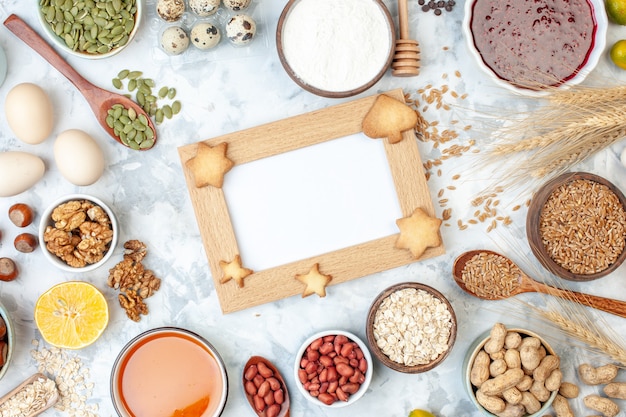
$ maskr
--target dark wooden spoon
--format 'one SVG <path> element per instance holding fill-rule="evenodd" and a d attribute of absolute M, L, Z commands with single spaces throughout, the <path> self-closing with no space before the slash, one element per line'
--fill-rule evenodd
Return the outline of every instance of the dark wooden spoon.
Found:
<path fill-rule="evenodd" d="M 467 287 L 462 277 L 467 262 L 476 255 L 481 253 L 498 255 L 507 260 L 511 266 L 515 265 L 511 260 L 502 255 L 490 250 L 474 250 L 463 253 L 455 260 L 453 268 L 453 277 L 456 283 L 466 292 L 478 298 L 491 300 L 507 298 L 519 294 L 527 292 L 536 292 L 551 295 L 572 301 L 622 317 L 626 317 L 626 302 L 557 288 L 541 283 L 531 278 L 522 271 L 518 279 L 518 284 L 515 288 L 511 288 L 505 296 L 496 296 L 490 297 L 477 294 Z"/>
<path fill-rule="evenodd" d="M 109 110 L 115 104 L 120 104 L 127 108 L 133 108 L 138 115 L 143 114 L 154 133 L 154 143 L 156 143 L 157 133 L 154 124 L 150 117 L 139 104 L 121 94 L 114 93 L 96 86 L 85 79 L 58 54 L 51 46 L 24 21 L 15 14 L 11 14 L 4 22 L 5 26 L 13 33 L 38 53 L 49 63 L 67 78 L 82 94 L 90 106 L 100 124 L 111 137 L 119 143 L 126 146 L 107 124 L 106 119 Z"/>
<path fill-rule="evenodd" d="M 282 376 L 278 370 L 270 361 L 263 357 L 259 356 L 252 356 L 244 366 L 242 374 L 242 384 L 244 384 L 244 393 L 249 403 L 256 414 L 260 417 L 267 417 L 266 409 L 260 412 L 256 410 L 252 396 L 247 393 L 245 389 L 245 384 L 247 380 L 244 375 L 249 366 L 254 365 L 258 365 L 259 362 L 263 362 L 273 373 L 273 376 L 281 383 L 284 394 L 284 401 L 281 406 L 281 410 L 277 417 L 290 417 L 290 401 L 287 387 Z"/>

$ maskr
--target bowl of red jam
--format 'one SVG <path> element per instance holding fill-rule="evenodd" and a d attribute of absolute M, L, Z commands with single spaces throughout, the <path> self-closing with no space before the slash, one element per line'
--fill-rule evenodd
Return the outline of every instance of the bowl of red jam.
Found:
<path fill-rule="evenodd" d="M 581 83 L 597 64 L 604 51 L 608 22 L 602 0 L 521 0 L 513 2 L 504 2 L 497 0 L 470 0 L 465 3 L 463 29 L 470 52 L 475 58 L 478 64 L 499 86 L 528 95 L 544 95 L 558 88 Z"/>

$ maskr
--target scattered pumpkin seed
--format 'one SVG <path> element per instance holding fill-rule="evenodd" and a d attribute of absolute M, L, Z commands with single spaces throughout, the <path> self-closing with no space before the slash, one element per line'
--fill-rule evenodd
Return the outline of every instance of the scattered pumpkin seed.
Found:
<path fill-rule="evenodd" d="M 156 112 L 155 116 L 155 120 L 157 124 L 159 124 L 163 122 L 164 118 L 163 110 L 162 109 L 158 109 Z"/>
<path fill-rule="evenodd" d="M 117 89 L 121 89 L 123 86 L 122 82 L 119 78 L 115 78 L 112 80 L 113 86 Z"/>
<path fill-rule="evenodd" d="M 172 113 L 175 115 L 179 113 L 181 111 L 182 105 L 180 101 L 177 100 L 173 102 L 171 106 L 172 110 Z"/>
<path fill-rule="evenodd" d="M 176 89 L 174 88 L 169 88 L 168 93 L 167 95 L 170 100 L 174 99 L 176 95 Z"/>
<path fill-rule="evenodd" d="M 164 105 L 162 108 L 162 110 L 164 115 L 167 119 L 171 119 L 173 114 L 172 112 L 172 108 L 168 105 Z"/>

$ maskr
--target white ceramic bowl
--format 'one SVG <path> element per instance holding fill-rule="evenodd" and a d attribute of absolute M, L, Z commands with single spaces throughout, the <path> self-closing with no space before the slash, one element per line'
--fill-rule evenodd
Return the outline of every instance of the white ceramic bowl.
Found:
<path fill-rule="evenodd" d="M 485 410 L 478 402 L 475 393 L 475 389 L 470 381 L 471 367 L 477 355 L 489 339 L 490 335 L 490 329 L 480 335 L 469 347 L 462 366 L 463 384 L 466 391 L 471 401 L 477 409 L 486 417 L 498 417 Z M 507 332 L 518 332 L 522 337 L 529 336 L 534 337 L 540 340 L 542 345 L 545 347 L 547 352 L 554 355 L 555 353 L 551 346 L 540 336 L 534 332 L 528 330 L 517 328 L 507 328 Z M 554 391 L 546 402 L 544 402 L 540 410 L 533 414 L 527 414 L 523 417 L 539 417 L 547 414 L 558 392 Z"/>
<path fill-rule="evenodd" d="M 564 88 L 581 83 L 596 66 L 604 52 L 606 44 L 606 38 L 608 26 L 608 21 L 604 6 L 603 0 L 588 0 L 593 10 L 596 27 L 591 48 L 584 64 L 575 76 L 563 82 L 555 88 Z M 471 29 L 472 13 L 473 7 L 477 0 L 469 0 L 465 2 L 464 16 L 462 24 L 462 30 L 470 52 L 481 69 L 493 80 L 495 84 L 514 92 L 529 96 L 543 96 L 551 93 L 551 88 L 536 90 L 517 86 L 499 77 L 484 61 L 474 42 L 473 34 Z"/>
<path fill-rule="evenodd" d="M 8 312 L 4 306 L 0 302 L 0 315 L 4 321 L 6 326 L 6 335 L 3 340 L 7 343 L 7 350 L 6 357 L 4 365 L 0 369 L 0 380 L 5 375 L 8 370 L 13 355 L 15 340 L 15 334 L 12 322 L 9 316 Z"/>
<path fill-rule="evenodd" d="M 115 214 L 108 205 L 98 198 L 90 195 L 82 194 L 71 194 L 60 198 L 48 206 L 42 214 L 39 226 L 38 236 L 40 245 L 44 255 L 52 264 L 61 269 L 70 272 L 76 272 L 80 273 L 87 272 L 94 270 L 106 263 L 113 254 L 118 242 L 119 234 L 119 226 Z M 95 263 L 87 265 L 84 267 L 73 267 L 69 265 L 63 260 L 48 250 L 44 241 L 44 234 L 47 226 L 54 225 L 51 215 L 55 208 L 64 203 L 76 200 L 87 200 L 102 208 L 106 213 L 110 219 L 113 236 L 112 240 L 107 251 L 101 260 Z"/>
<path fill-rule="evenodd" d="M 40 6 L 40 0 L 36 0 L 37 16 L 42 28 L 53 44 L 63 51 L 73 56 L 89 59 L 101 59 L 113 56 L 121 52 L 125 47 L 131 43 L 139 28 L 143 17 L 143 0 L 135 0 L 136 13 L 134 14 L 135 22 L 134 27 L 128 36 L 128 40 L 124 45 L 116 47 L 105 53 L 89 53 L 71 49 L 62 38 L 56 34 L 51 25 L 47 22 L 46 17 L 42 14 Z"/>
<path fill-rule="evenodd" d="M 160 327 L 143 332 L 128 342 L 120 352 L 113 365 L 110 381 L 110 392 L 114 407 L 120 417 L 132 417 L 141 413 L 129 411 L 129 404 L 133 401 L 130 397 L 126 398 L 123 391 L 133 392 L 158 397 L 158 392 L 167 390 L 166 399 L 171 399 L 174 394 L 171 390 L 172 381 L 177 381 L 181 384 L 180 391 L 192 390 L 192 386 L 188 387 L 184 385 L 192 376 L 187 372 L 189 363 L 182 365 L 175 360 L 183 348 L 189 358 L 194 358 L 188 362 L 208 360 L 212 362 L 220 375 L 220 383 L 216 386 L 212 386 L 207 376 L 202 382 L 208 382 L 210 386 L 209 406 L 215 410 L 209 417 L 216 417 L 222 414 L 226 404 L 228 395 L 228 378 L 225 364 L 217 351 L 207 340 L 195 333 L 185 329 L 174 327 Z M 127 373 L 131 374 L 138 371 L 140 366 L 137 361 L 154 365 L 148 371 L 134 379 L 130 375 L 128 381 L 123 381 Z M 205 365 L 199 362 L 194 369 L 204 369 Z M 139 359 L 141 354 L 147 355 L 148 359 Z M 206 387 L 198 387 L 204 395 Z M 162 385 L 157 383 L 159 379 L 165 381 Z M 188 403 L 192 404 L 198 399 L 195 398 Z M 212 401 L 219 401 L 213 406 Z M 200 382 L 194 381 L 192 385 Z M 166 349 L 170 350 L 163 354 Z M 198 378 L 198 374 L 193 377 Z"/>
<path fill-rule="evenodd" d="M 305 340 L 299 349 L 295 357 L 294 370 L 295 382 L 298 389 L 303 396 L 310 402 L 319 406 L 333 408 L 339 408 L 347 406 L 354 403 L 364 395 L 370 385 L 373 373 L 373 364 L 371 355 L 365 343 L 357 336 L 350 332 L 339 330 L 327 330 L 315 334 Z M 336 401 L 329 406 L 311 395 L 304 387 L 299 378 L 299 373 L 301 361 L 308 346 L 318 339 L 331 335 L 336 336 L 341 334 L 357 344 L 360 348 L 367 363 L 367 368 L 364 381 L 356 393 L 349 396 L 348 401 Z"/>

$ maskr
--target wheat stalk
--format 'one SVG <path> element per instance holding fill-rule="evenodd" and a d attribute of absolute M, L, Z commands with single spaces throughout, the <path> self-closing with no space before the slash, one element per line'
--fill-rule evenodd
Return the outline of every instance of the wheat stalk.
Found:
<path fill-rule="evenodd" d="M 539 315 L 557 326 L 567 335 L 583 342 L 596 352 L 602 353 L 607 355 L 614 361 L 623 366 L 626 366 L 626 348 L 618 343 L 602 332 L 598 326 L 583 325 L 575 321 L 569 319 L 557 311 L 536 309 Z"/>
<path fill-rule="evenodd" d="M 613 101 L 622 100 L 626 94 L 626 86 L 605 87 L 603 88 L 578 86 L 569 90 L 555 90 L 548 99 L 555 104 L 566 105 L 580 105 L 584 103 L 588 106 L 590 104 L 596 104 L 600 103 L 604 104 Z M 581 101 L 582 94 L 586 94 L 584 97 L 584 101 Z"/>
<path fill-rule="evenodd" d="M 608 105 L 605 102 L 604 107 L 610 109 L 600 113 L 595 108 L 585 111 L 584 109 L 568 110 L 561 109 L 560 111 L 545 114 L 546 121 L 536 120 L 537 121 L 525 120 L 507 129 L 504 134 L 515 134 L 516 130 L 522 134 L 521 128 L 526 124 L 524 132 L 535 130 L 540 132 L 536 135 L 519 140 L 511 139 L 510 143 L 499 144 L 492 149 L 491 154 L 498 156 L 528 151 L 544 149 L 549 146 L 562 143 L 573 144 L 573 148 L 584 148 L 594 144 L 594 142 L 605 145 L 609 139 L 613 140 L 614 133 L 626 131 L 626 124 L 623 116 L 626 111 L 626 104 Z"/>
<path fill-rule="evenodd" d="M 568 157 L 550 161 L 548 158 L 544 161 L 543 157 L 538 164 L 533 164 L 536 165 L 545 164 L 540 168 L 531 172 L 531 175 L 535 178 L 541 178 L 546 176 L 551 173 L 556 172 L 558 173 L 563 172 L 572 166 L 598 151 L 610 145 L 616 141 L 626 136 L 626 126 L 623 127 L 600 137 L 592 143 L 587 143 L 586 147 L 571 151 L 567 156 Z"/>
<path fill-rule="evenodd" d="M 626 136 L 626 86 L 601 88 L 575 86 L 566 91 L 555 90 L 552 95 L 548 96 L 546 104 L 501 128 L 493 134 L 496 138 L 491 147 L 482 152 L 480 157 L 481 167 L 492 165 L 495 174 L 492 178 L 492 184 L 480 194 L 492 192 L 494 187 L 514 187 L 527 184 L 529 178 L 543 180 L 567 171 L 590 156 L 607 147 Z"/>

